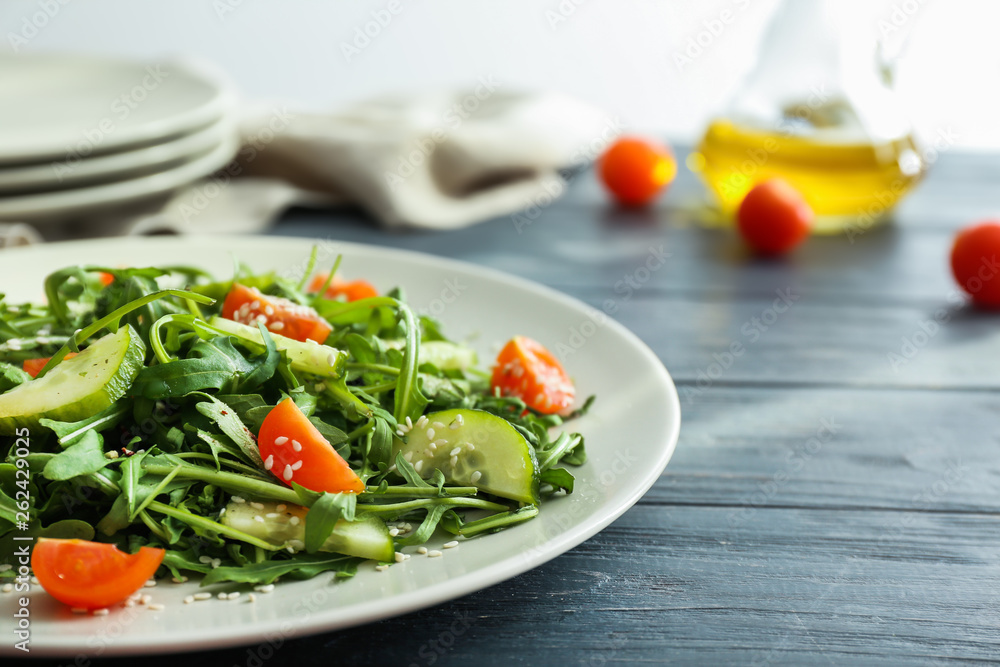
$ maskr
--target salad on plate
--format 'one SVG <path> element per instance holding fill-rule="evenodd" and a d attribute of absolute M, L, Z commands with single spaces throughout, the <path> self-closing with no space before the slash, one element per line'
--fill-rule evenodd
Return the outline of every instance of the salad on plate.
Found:
<path fill-rule="evenodd" d="M 45 303 L 11 303 L 0 297 L 0 446 L 0 584 L 9 592 L 30 572 L 47 592 L 78 610 L 99 610 L 130 601 L 150 577 L 201 578 L 201 585 L 228 582 L 266 588 L 281 578 L 310 578 L 327 571 L 349 578 L 366 559 L 384 569 L 409 557 L 408 546 L 432 557 L 442 553 L 422 546 L 436 533 L 450 536 L 444 548 L 533 519 L 550 496 L 574 491 L 573 468 L 586 460 L 582 435 L 559 428 L 586 411 L 592 399 L 577 401 L 574 385 L 558 360 L 540 344 L 520 335 L 509 339 L 490 369 L 481 369 L 473 348 L 447 339 L 436 320 L 413 313 L 400 287 L 381 295 L 365 280 L 343 281 L 338 274 L 339 259 L 328 272 L 316 272 L 315 251 L 301 281 L 237 265 L 232 280 L 222 280 L 189 266 L 140 267 L 73 266 L 51 273 L 44 282 Z M 31 544 L 30 564 L 23 558 L 25 543 Z"/>

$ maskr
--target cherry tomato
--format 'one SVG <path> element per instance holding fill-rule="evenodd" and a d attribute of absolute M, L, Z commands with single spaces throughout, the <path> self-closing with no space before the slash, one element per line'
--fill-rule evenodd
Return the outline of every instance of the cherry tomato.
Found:
<path fill-rule="evenodd" d="M 544 414 L 552 414 L 569 409 L 575 398 L 575 388 L 559 361 L 541 344 L 527 337 L 517 336 L 510 340 L 500 352 L 492 373 L 491 388 L 499 388 L 503 395 L 520 397 L 530 408 Z"/>
<path fill-rule="evenodd" d="M 266 469 L 288 485 L 294 482 L 308 489 L 319 492 L 361 492 L 366 487 L 357 475 L 290 398 L 284 400 L 269 412 L 261 426 L 258 438 L 258 447 Z"/>
<path fill-rule="evenodd" d="M 599 171 L 602 181 L 619 203 L 629 206 L 641 206 L 653 200 L 675 177 L 677 170 L 676 160 L 668 147 L 654 141 L 635 137 L 623 137 L 614 142 L 605 153 L 600 162 Z"/>
<path fill-rule="evenodd" d="M 342 295 L 346 297 L 349 302 L 378 296 L 377 290 L 368 282 L 364 280 L 345 281 L 334 275 L 323 296 L 328 299 L 336 299 Z M 326 282 L 328 274 L 322 272 L 314 277 L 310 285 L 310 291 L 314 293 L 319 291 Z"/>
<path fill-rule="evenodd" d="M 22 363 L 23 370 L 33 378 L 36 378 L 41 371 L 51 358 L 52 357 L 42 358 L 25 359 Z M 78 353 L 69 352 L 65 355 L 64 360 L 77 356 Z"/>
<path fill-rule="evenodd" d="M 43 589 L 62 602 L 76 608 L 93 609 L 104 608 L 123 601 L 140 588 L 155 572 L 166 554 L 163 549 L 142 546 L 136 554 L 126 554 L 113 545 L 77 539 L 59 539 L 39 538 L 32 550 L 31 566 Z"/>
<path fill-rule="evenodd" d="M 814 217 L 813 212 L 798 191 L 782 179 L 771 179 L 755 186 L 747 193 L 737 212 L 737 226 L 743 238 L 753 249 L 762 254 L 782 254 L 794 248 L 809 236 Z"/>
<path fill-rule="evenodd" d="M 98 277 L 100 281 L 104 286 L 108 286 L 114 282 L 115 278 L 112 274 L 105 272 L 99 272 Z"/>
<path fill-rule="evenodd" d="M 966 228 L 957 235 L 951 253 L 951 265 L 954 276 L 959 285 L 972 297 L 973 302 L 979 305 L 993 308 L 1000 307 L 1000 242 L 1000 222 L 991 221 L 977 224 Z"/>
<path fill-rule="evenodd" d="M 222 316 L 235 321 L 255 326 L 257 321 L 262 322 L 269 331 L 300 341 L 312 340 L 318 343 L 324 343 L 332 328 L 315 310 L 280 297 L 264 295 L 256 288 L 250 288 L 235 282 L 223 303 Z"/>

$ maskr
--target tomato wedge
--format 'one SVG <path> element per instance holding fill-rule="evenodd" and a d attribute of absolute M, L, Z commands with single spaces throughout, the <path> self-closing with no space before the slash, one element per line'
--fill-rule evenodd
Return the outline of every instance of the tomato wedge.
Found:
<path fill-rule="evenodd" d="M 22 362 L 22 366 L 24 371 L 29 374 L 32 378 L 36 378 L 41 371 L 51 358 L 50 356 L 46 358 L 39 358 L 27 359 Z M 70 352 L 65 355 L 64 359 L 69 359 L 78 355 L 78 353 Z"/>
<path fill-rule="evenodd" d="M 115 279 L 114 275 L 106 272 L 99 272 L 98 277 L 102 284 L 106 287 L 113 283 Z"/>
<path fill-rule="evenodd" d="M 142 546 L 136 554 L 126 554 L 113 545 L 77 539 L 61 539 L 39 538 L 32 551 L 31 566 L 41 586 L 51 595 L 62 602 L 75 608 L 94 609 L 104 608 L 123 601 L 140 588 L 156 572 L 166 554 L 163 549 Z"/>
<path fill-rule="evenodd" d="M 235 282 L 223 304 L 222 317 L 254 326 L 260 320 L 269 331 L 300 341 L 312 340 L 323 344 L 333 328 L 313 309 L 280 297 L 264 295 L 256 288 L 250 288 Z"/>
<path fill-rule="evenodd" d="M 520 397 L 529 407 L 543 414 L 554 414 L 565 410 L 571 406 L 575 398 L 575 388 L 559 361 L 541 344 L 527 337 L 517 336 L 510 340 L 500 352 L 493 370 L 491 388 L 499 388 L 503 395 Z"/>
<path fill-rule="evenodd" d="M 345 296 L 349 302 L 367 298 L 377 297 L 378 293 L 374 286 L 364 280 L 345 281 L 335 275 L 324 293 L 324 297 L 328 299 L 336 299 L 341 296 Z M 314 293 L 319 292 L 327 280 L 329 273 L 322 273 L 316 275 L 311 282 L 309 290 Z"/>
<path fill-rule="evenodd" d="M 290 398 L 284 400 L 269 412 L 261 426 L 258 438 L 258 447 L 266 469 L 288 485 L 294 482 L 308 489 L 319 492 L 361 492 L 366 487 L 357 475 Z"/>

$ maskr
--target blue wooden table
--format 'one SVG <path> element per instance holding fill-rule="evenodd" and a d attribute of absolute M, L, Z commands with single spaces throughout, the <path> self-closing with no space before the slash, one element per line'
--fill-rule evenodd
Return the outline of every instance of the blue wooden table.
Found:
<path fill-rule="evenodd" d="M 345 631 L 290 641 L 263 662 L 256 647 L 142 660 L 144 667 L 187 665 L 583 665 L 662 663 L 693 664 L 910 664 L 1000 661 L 1000 317 L 966 307 L 947 270 L 947 257 L 956 227 L 1000 212 L 1000 160 L 996 156 L 942 155 L 928 179 L 898 210 L 895 224 L 849 236 L 814 238 L 788 258 L 766 262 L 749 256 L 731 232 L 703 230 L 696 222 L 701 187 L 683 173 L 667 198 L 648 211 L 624 211 L 609 205 L 589 172 L 578 177 L 567 195 L 520 229 L 507 217 L 453 233 L 384 233 L 358 214 L 296 211 L 286 216 L 274 233 L 331 238 L 400 247 L 461 259 L 537 280 L 598 307 L 607 298 L 619 299 L 617 317 L 661 357 L 681 391 L 683 424 L 676 455 L 654 488 L 616 523 L 576 549 L 510 581 L 432 609 Z M 621 285 L 654 251 L 670 254 L 666 264 L 627 295 Z"/>

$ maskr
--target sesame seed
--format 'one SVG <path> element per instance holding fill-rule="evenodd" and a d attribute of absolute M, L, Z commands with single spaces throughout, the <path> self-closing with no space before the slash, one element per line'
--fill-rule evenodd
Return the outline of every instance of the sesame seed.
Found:
<path fill-rule="evenodd" d="M 221 559 L 217 558 L 213 558 L 211 562 L 211 566 L 214 570 L 215 569 L 221 566 Z"/>
<path fill-rule="evenodd" d="M 123 604 L 124 607 L 129 608 L 134 607 L 136 603 L 135 602 L 135 601 L 131 599 L 127 599 Z"/>
<path fill-rule="evenodd" d="M 434 442 L 430 442 L 432 443 L 429 443 L 429 451 L 432 452 L 436 451 L 438 445 Z M 432 456 L 432 454 L 427 454 L 428 457 Z"/>
<path fill-rule="evenodd" d="M 225 513 L 226 511 L 226 507 L 223 507 L 219 512 L 218 516 L 221 520 L 221 518 Z"/>
<path fill-rule="evenodd" d="M 162 604 L 148 604 L 147 607 L 150 611 L 163 611 L 166 607 Z"/>
<path fill-rule="evenodd" d="M 470 442 L 466 444 L 467 449 L 470 451 L 476 450 L 475 449 L 475 445 L 472 443 Z"/>
<path fill-rule="evenodd" d="M 207 564 L 211 562 L 212 558 L 212 557 L 205 555 L 203 555 L 199 557 L 199 562 L 203 564 Z"/>
<path fill-rule="evenodd" d="M 300 461 L 297 461 L 293 464 L 291 464 L 291 468 L 293 471 L 297 471 L 301 468 L 303 464 L 303 460 L 298 460 Z"/>
<path fill-rule="evenodd" d="M 239 591 L 234 591 L 236 592 L 231 592 L 228 597 L 229 600 L 233 600 L 239 598 L 241 594 Z"/>
<path fill-rule="evenodd" d="M 457 541 L 449 541 L 443 545 L 444 550 L 445 549 L 450 549 L 459 546 L 459 542 Z"/>
<path fill-rule="evenodd" d="M 405 437 L 406 433 L 401 428 L 397 428 L 396 433 L 397 436 L 401 438 Z"/>
<path fill-rule="evenodd" d="M 155 579 L 149 579 L 144 583 L 144 587 L 154 587 L 158 584 L 157 583 Z"/>
<path fill-rule="evenodd" d="M 273 584 L 268 584 L 264 585 L 259 585 L 254 587 L 255 591 L 263 593 L 271 593 L 275 588 Z"/>
<path fill-rule="evenodd" d="M 0 589 L 4 593 L 9 593 L 13 591 L 14 589 L 14 585 L 10 583 L 6 583 Z"/>
<path fill-rule="evenodd" d="M 428 420 L 426 416 L 422 415 L 421 416 L 416 423 L 416 427 L 421 428 L 425 427 L 429 420 Z"/>
<path fill-rule="evenodd" d="M 428 557 L 432 558 L 436 557 L 440 557 L 443 555 L 441 551 L 437 550 L 432 550 L 427 553 Z"/>
<path fill-rule="evenodd" d="M 414 470 L 419 473 L 420 473 L 423 467 L 424 461 L 425 460 L 421 459 L 414 464 Z"/>
<path fill-rule="evenodd" d="M 427 554 L 428 550 L 425 546 L 422 546 L 418 547 L 417 552 L 420 554 Z"/>
<path fill-rule="evenodd" d="M 460 425 L 464 425 L 464 418 L 461 414 L 457 415 L 457 416 L 455 421 L 459 423 Z"/>
<path fill-rule="evenodd" d="M 212 598 L 212 593 L 202 592 L 201 593 L 197 593 L 192 596 L 196 601 L 200 601 L 207 600 Z"/>
<path fill-rule="evenodd" d="M 289 518 L 289 523 L 293 526 L 298 526 L 300 522 L 300 518 L 297 516 L 293 516 Z"/>
<path fill-rule="evenodd" d="M 280 446 L 285 444 L 290 439 L 284 436 L 280 436 L 275 439 L 274 443 L 276 446 Z"/>
<path fill-rule="evenodd" d="M 413 451 L 407 451 L 404 455 L 404 459 L 408 462 L 412 462 L 413 455 Z"/>
<path fill-rule="evenodd" d="M 274 463 L 274 459 L 273 455 L 269 455 L 264 462 L 264 469 L 270 471 L 273 467 Z"/>
<path fill-rule="evenodd" d="M 85 614 L 89 611 L 86 608 L 74 607 L 70 610 L 75 614 Z"/>
<path fill-rule="evenodd" d="M 430 429 L 427 429 L 426 433 L 428 440 L 433 440 L 435 435 L 435 430 L 432 428 L 428 428 Z"/>
<path fill-rule="evenodd" d="M 180 584 L 188 581 L 188 577 L 184 576 L 180 576 L 182 577 L 172 577 L 173 584 L 174 583 Z"/>
<path fill-rule="evenodd" d="M 252 502 L 251 501 L 250 506 L 255 509 L 262 510 L 264 509 L 264 505 L 262 503 L 258 502 Z"/>
<path fill-rule="evenodd" d="M 149 595 L 142 595 L 139 600 L 139 604 L 144 605 L 148 605 L 151 601 L 153 596 Z"/>
<path fill-rule="evenodd" d="M 183 603 L 186 604 L 192 604 L 195 600 L 195 599 L 191 594 L 183 598 Z"/>
<path fill-rule="evenodd" d="M 14 568 L 13 567 L 12 565 L 8 563 L 2 563 L 4 564 L 0 564 L 0 573 L 6 572 Z"/>
<path fill-rule="evenodd" d="M 399 535 L 399 529 L 397 528 L 392 528 L 389 530 L 389 534 L 391 537 L 395 537 Z"/>
<path fill-rule="evenodd" d="M 447 440 L 442 438 L 442 439 L 435 440 L 433 444 L 436 446 L 445 446 L 449 443 L 448 442 Z"/>
<path fill-rule="evenodd" d="M 233 496 L 232 498 L 233 502 L 235 502 L 239 504 L 246 503 L 245 499 L 239 496 Z"/>
<path fill-rule="evenodd" d="M 406 532 L 408 532 L 412 530 L 412 525 L 409 523 L 405 523 L 400 527 Z"/>
<path fill-rule="evenodd" d="M 434 452 L 430 449 L 426 449 L 422 452 L 426 458 L 431 458 L 434 456 Z"/>
<path fill-rule="evenodd" d="M 434 421 L 432 424 L 433 427 L 437 429 L 443 429 L 445 425 L 442 423 L 438 421 Z"/>
<path fill-rule="evenodd" d="M 249 603 L 255 603 L 256 601 L 256 597 L 253 593 L 249 593 L 247 597 L 248 604 Z"/>
<path fill-rule="evenodd" d="M 219 600 L 224 600 L 228 599 L 228 593 L 224 592 L 220 592 L 217 596 Z"/>
<path fill-rule="evenodd" d="M 18 351 L 22 349 L 22 345 L 20 341 L 16 339 L 11 339 L 7 341 L 7 343 L 9 349 L 14 351 Z"/>
<path fill-rule="evenodd" d="M 293 439 L 291 442 L 292 447 L 295 452 L 300 452 L 302 449 L 302 445 L 298 441 Z"/>
<path fill-rule="evenodd" d="M 259 310 L 261 306 L 261 302 L 258 300 L 254 300 L 253 302 L 249 304 L 249 309 L 252 310 Z"/>
<path fill-rule="evenodd" d="M 93 610 L 92 614 L 95 616 L 106 616 L 110 613 L 108 608 L 100 608 L 98 609 Z"/>
<path fill-rule="evenodd" d="M 387 470 L 387 472 L 394 472 L 397 470 L 397 466 L 396 464 L 392 464 Z"/>
<path fill-rule="evenodd" d="M 458 460 L 457 456 L 451 456 L 450 461 L 450 463 L 453 468 L 457 466 Z"/>
<path fill-rule="evenodd" d="M 413 424 L 410 417 L 408 415 L 405 419 L 406 425 L 408 429 L 412 429 L 413 425 Z"/>
<path fill-rule="evenodd" d="M 264 307 L 264 310 L 265 314 L 269 316 L 273 315 L 275 311 L 274 310 L 272 306 L 268 305 Z"/>
<path fill-rule="evenodd" d="M 388 565 L 382 564 L 375 566 L 375 570 L 381 572 L 385 571 L 388 569 Z"/>
<path fill-rule="evenodd" d="M 283 473 L 283 479 L 286 481 L 291 481 L 293 474 L 293 470 L 291 466 L 286 464 Z"/>
<path fill-rule="evenodd" d="M 305 545 L 303 541 L 296 539 L 291 539 L 288 543 L 293 549 L 300 550 L 304 549 Z"/>
<path fill-rule="evenodd" d="M 285 327 L 284 323 L 280 321 L 276 321 L 269 324 L 269 329 L 273 331 L 281 331 Z"/>
<path fill-rule="evenodd" d="M 264 522 L 264 518 L 259 515 L 255 515 L 253 518 L 254 521 L 263 524 Z"/>
<path fill-rule="evenodd" d="M 455 457 L 456 456 L 461 453 L 461 448 L 459 447 L 455 447 L 449 452 L 449 456 Z"/>
<path fill-rule="evenodd" d="M 470 477 L 470 481 L 474 484 L 480 480 L 482 476 L 481 472 L 477 470 L 478 471 L 473 471 L 473 472 Z"/>
<path fill-rule="evenodd" d="M 454 430 L 456 430 L 462 425 L 456 420 L 449 425 L 449 429 Z"/>
<path fill-rule="evenodd" d="M 395 562 L 400 563 L 401 563 L 405 560 L 406 560 L 405 556 L 406 555 L 401 552 L 395 552 L 394 556 Z"/>
<path fill-rule="evenodd" d="M 39 578 L 38 580 L 37 576 L 33 576 L 29 579 L 33 585 L 39 585 L 40 583 Z"/>
<path fill-rule="evenodd" d="M 264 514 L 266 515 L 264 516 L 269 519 L 275 519 L 281 516 L 280 513 L 272 512 Z"/>
<path fill-rule="evenodd" d="M 335 366 L 336 364 L 336 356 L 332 353 L 328 355 L 327 360 L 329 366 Z"/>
<path fill-rule="evenodd" d="M 327 388 L 326 387 L 325 383 L 320 382 L 320 383 L 315 384 L 315 389 L 317 392 L 321 392 L 325 390 Z"/>
<path fill-rule="evenodd" d="M 282 503 L 283 504 L 278 504 L 275 509 L 279 512 L 283 512 L 287 510 L 287 505 Z"/>

